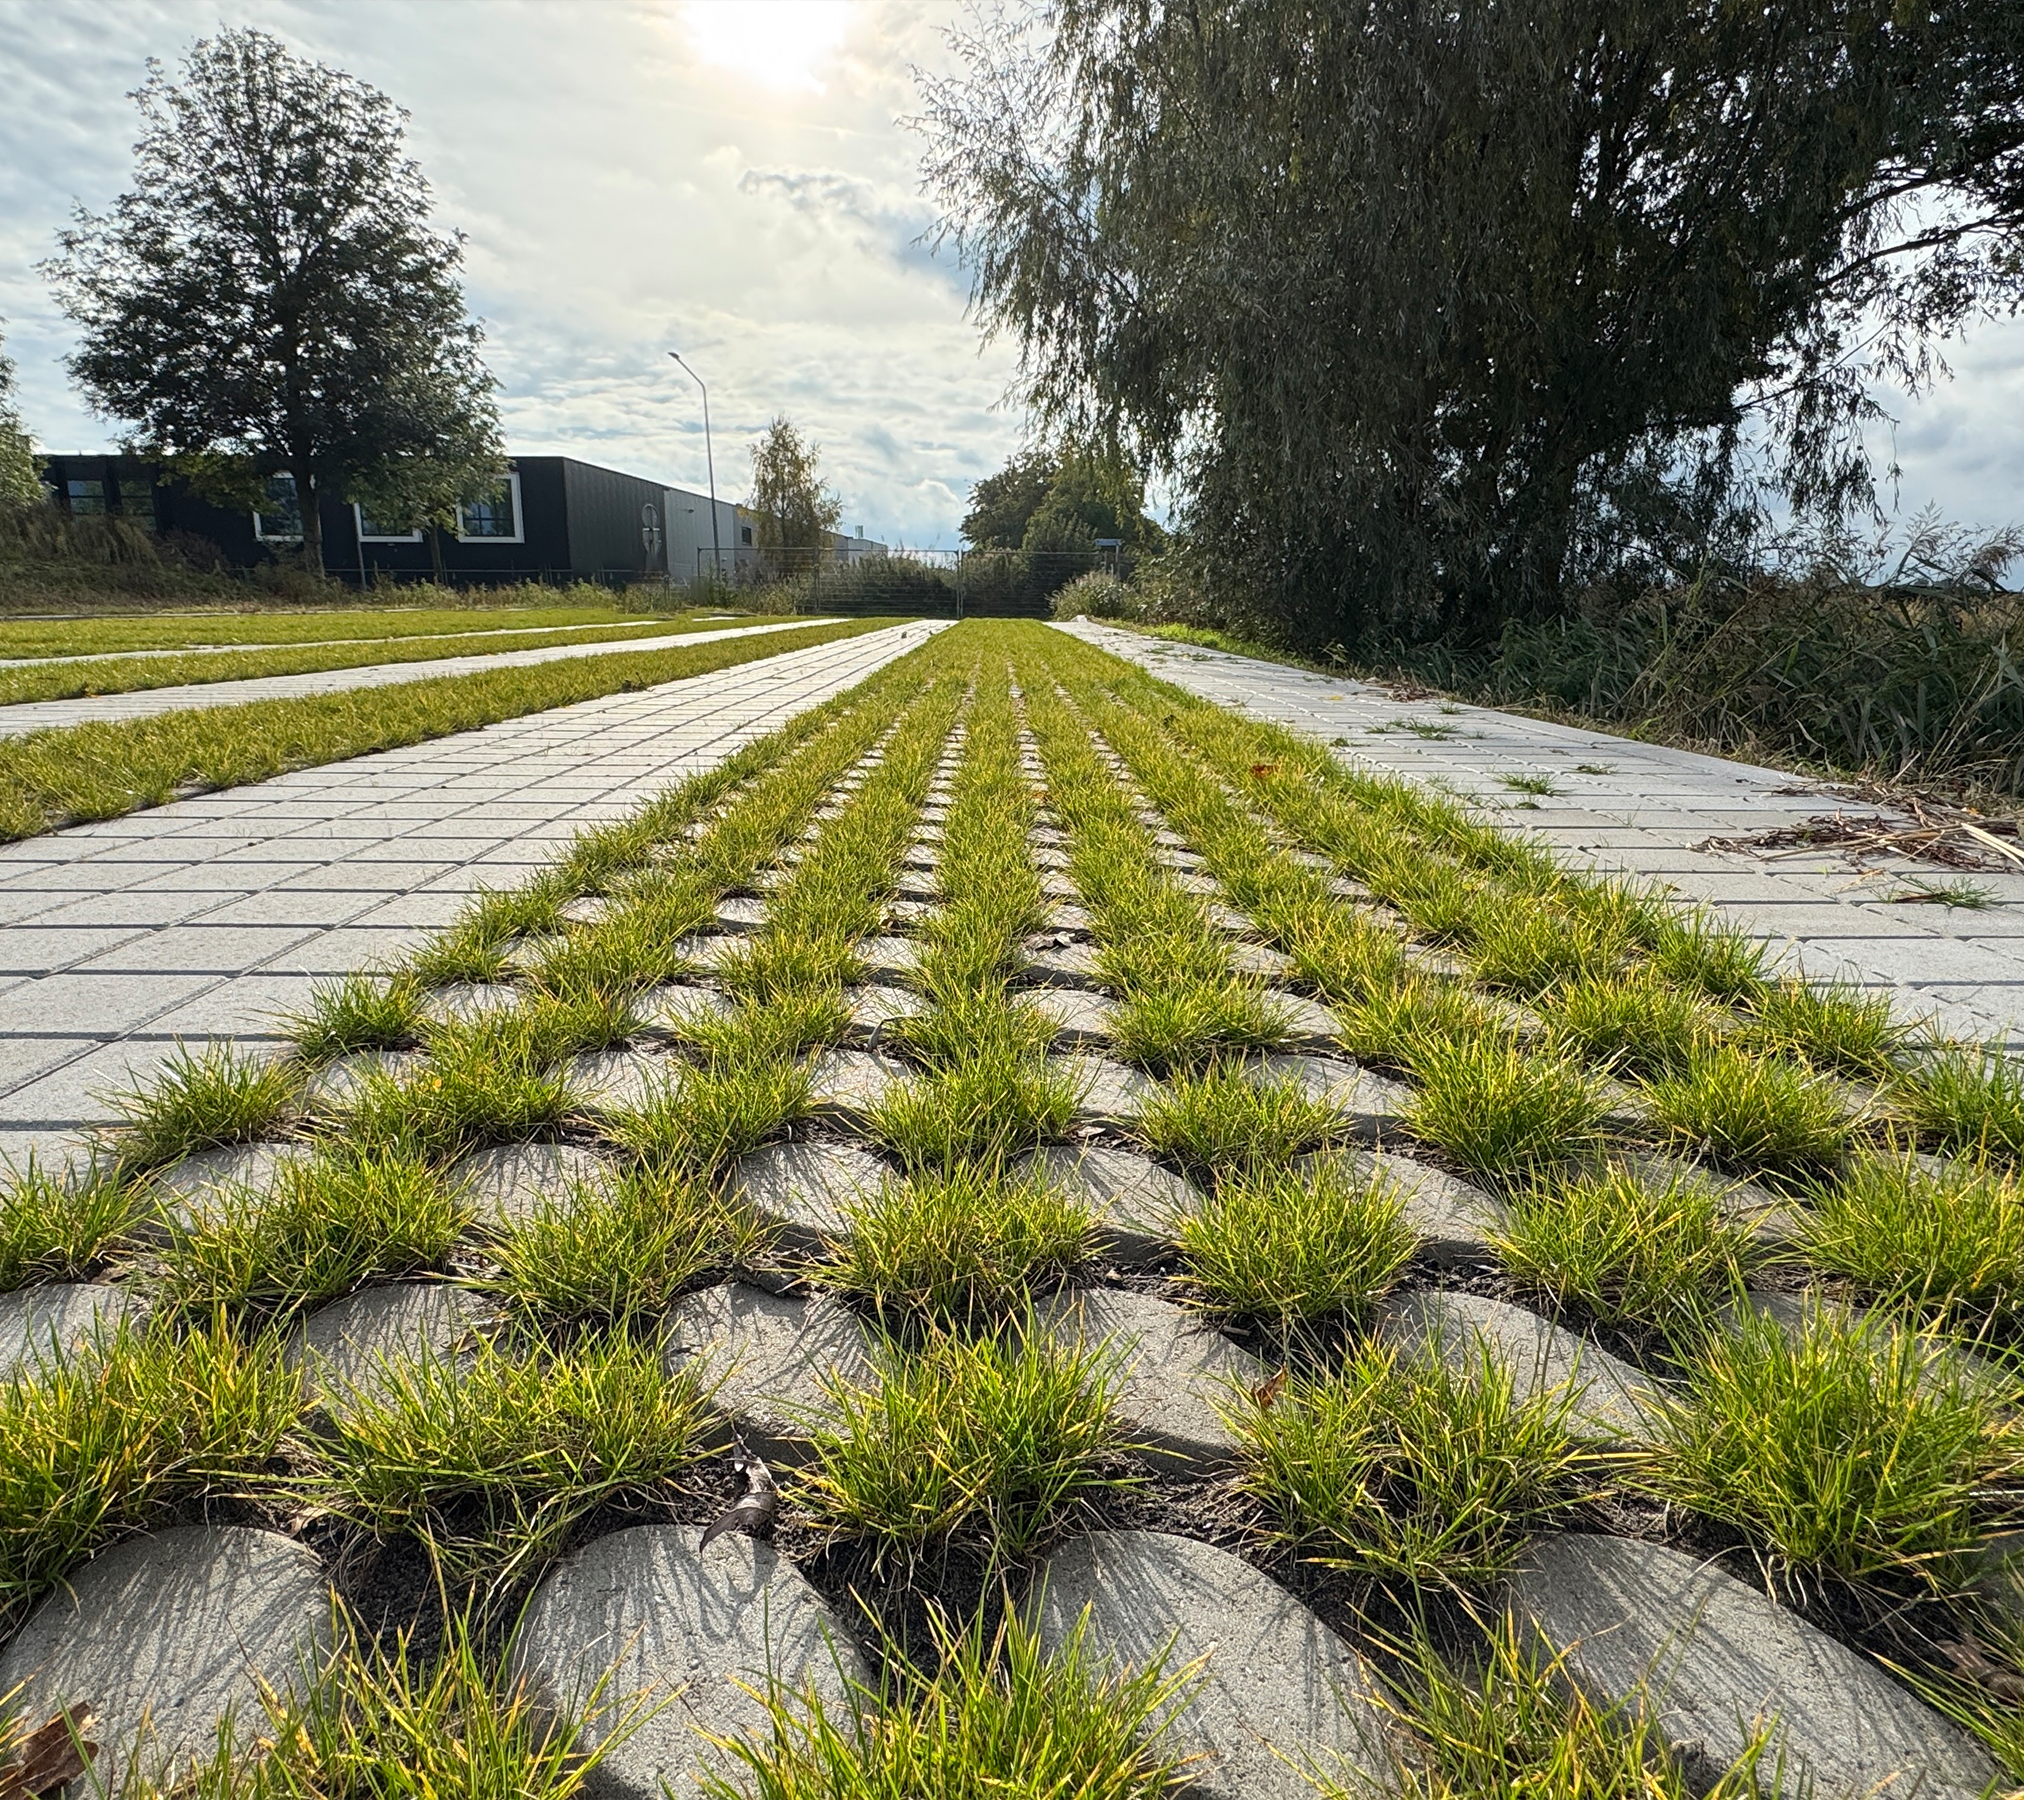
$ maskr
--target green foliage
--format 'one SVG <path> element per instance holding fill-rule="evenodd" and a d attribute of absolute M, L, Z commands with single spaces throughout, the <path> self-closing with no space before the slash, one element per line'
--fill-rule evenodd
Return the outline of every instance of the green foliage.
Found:
<path fill-rule="evenodd" d="M 462 245 L 430 227 L 431 192 L 403 146 L 402 113 L 385 95 L 347 74 L 291 56 L 279 41 L 254 29 L 227 29 L 189 49 L 180 85 L 154 69 L 136 95 L 143 121 L 131 191 L 105 216 L 79 210 L 48 270 L 83 339 L 69 366 L 101 411 L 123 420 L 218 498 L 257 503 L 272 476 L 293 471 L 309 570 L 322 573 L 321 497 L 357 499 L 391 522 L 439 519 L 502 468 L 493 385 L 477 354 L 482 332 L 466 315 L 456 277 Z M 315 257 L 289 257 L 283 245 L 314 242 Z"/>
<path fill-rule="evenodd" d="M 31 1155 L 20 1168 L 6 1167 L 0 1193 L 0 1294 L 30 1282 L 83 1280 L 119 1242 L 133 1220 L 136 1194 L 108 1170 L 94 1164 L 76 1178 L 46 1167 Z"/>
<path fill-rule="evenodd" d="M 791 421 L 777 414 L 752 449 L 752 489 L 747 505 L 754 517 L 755 544 L 764 559 L 780 573 L 796 573 L 825 547 L 841 516 L 841 501 L 824 486 L 819 467 L 820 447 L 804 440 Z"/>
<path fill-rule="evenodd" d="M 1233 1401 L 1231 1419 L 1247 1446 L 1242 1486 L 1264 1505 L 1266 1534 L 1316 1564 L 1433 1589 L 1466 1589 L 1491 1583 L 1506 1573 L 1531 1533 L 1550 1524 L 1572 1504 L 1598 1468 L 1595 1453 L 1581 1449 L 1566 1431 L 1570 1397 L 1565 1391 L 1517 1397 L 1513 1376 L 1482 1347 L 1476 1365 L 1459 1367 L 1370 1345 L 1352 1350 L 1336 1373 L 1294 1378 L 1270 1406 Z"/>
<path fill-rule="evenodd" d="M 1915 1127 L 1943 1148 L 1975 1155 L 1985 1155 L 2013 1163 L 2024 1163 L 2024 1063 L 1995 1051 L 1977 1051 L 1955 1046 L 1941 1048 L 1907 1071 L 1898 1088 L 1901 1106 Z"/>
<path fill-rule="evenodd" d="M 1282 1165 L 1299 1152 L 1317 1147 L 1337 1129 L 1340 1120 L 1335 1110 L 1308 1097 L 1297 1081 L 1255 1082 L 1240 1063 L 1222 1062 L 1201 1073 L 1178 1073 L 1146 1106 L 1137 1120 L 1136 1133 L 1155 1152 L 1185 1156 L 1212 1169 Z"/>
<path fill-rule="evenodd" d="M 1935 1593 L 1952 1591 L 1966 1557 L 1992 1526 L 2024 1516 L 2015 1430 L 2000 1423 L 1986 1381 L 1915 1334 L 1884 1322 L 1852 1321 L 1818 1305 L 1794 1329 L 1747 1309 L 1731 1331 L 1711 1333 L 1688 1361 L 1682 1394 L 1659 1400 L 1661 1447 L 1651 1477 L 1667 1499 L 1745 1532 L 1761 1552 L 1798 1577 L 1826 1574 L 1848 1582 L 1906 1583 Z"/>
<path fill-rule="evenodd" d="M 127 1171 L 153 1170 L 205 1149 L 258 1139 L 276 1129 L 294 1105 L 299 1073 L 283 1059 L 241 1055 L 227 1042 L 207 1044 L 195 1053 L 181 1043 L 151 1081 L 110 1095 L 122 1118 L 114 1143 L 119 1163 Z"/>
<path fill-rule="evenodd" d="M 1737 1045 L 1725 1043 L 1698 1051 L 1680 1073 L 1662 1076 L 1648 1084 L 1643 1097 L 1652 1118 L 1675 1142 L 1739 1169 L 1789 1175 L 1834 1162 L 1848 1141 L 1849 1125 L 1833 1085 L 1802 1064 L 1751 1055 Z"/>
<path fill-rule="evenodd" d="M 1413 1051 L 1412 1067 L 1419 1084 L 1407 1111 L 1413 1133 L 1441 1148 L 1473 1172 L 1494 1178 L 1512 1178 L 1578 1150 L 1596 1134 L 1605 1106 L 1596 1082 L 1583 1070 L 1550 1054 L 1524 1051 L 1506 1039 L 1432 1039 Z"/>

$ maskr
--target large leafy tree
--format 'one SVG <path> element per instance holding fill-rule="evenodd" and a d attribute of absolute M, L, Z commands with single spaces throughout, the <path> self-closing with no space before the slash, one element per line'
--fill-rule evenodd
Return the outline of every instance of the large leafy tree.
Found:
<path fill-rule="evenodd" d="M 1722 0 L 1063 0 L 1049 13 L 988 13 L 957 39 L 963 70 L 927 88 L 928 170 L 987 328 L 1017 340 L 1028 393 L 1052 428 L 1087 441 L 1114 440 L 1179 480 L 1196 549 L 1286 635 L 1318 642 L 1382 631 L 1494 633 L 1505 619 L 1563 609 L 1576 589 L 1693 563 L 1769 484 L 1792 506 L 1837 515 L 1874 503 L 1864 438 L 1879 380 L 1917 390 L 1937 377 L 1946 334 L 2024 296 L 2024 9 L 2011 0 L 1799 0 L 1759 7 Z"/>
<path fill-rule="evenodd" d="M 764 560 L 781 572 L 793 572 L 796 564 L 812 560 L 808 553 L 824 549 L 841 516 L 841 501 L 825 484 L 820 468 L 820 447 L 805 439 L 789 419 L 777 415 L 752 447 L 752 486 L 747 508 L 754 514 L 757 546 Z"/>
<path fill-rule="evenodd" d="M 0 500 L 31 505 L 43 497 L 30 437 L 21 420 L 15 400 L 16 365 L 0 350 Z"/>
<path fill-rule="evenodd" d="M 1060 454 L 1038 447 L 1016 454 L 1001 471 L 973 484 L 970 509 L 961 526 L 964 539 L 974 550 L 1087 551 L 1100 539 L 1117 539 L 1130 551 L 1157 549 L 1165 537 L 1159 525 L 1145 514 L 1143 482 L 1119 458 L 1073 448 Z"/>
<path fill-rule="evenodd" d="M 99 412 L 132 425 L 135 448 L 174 459 L 219 498 L 257 499 L 271 475 L 292 472 L 302 511 L 305 562 L 321 571 L 320 494 L 365 502 L 377 518 L 414 524 L 440 519 L 502 466 L 492 380 L 479 358 L 480 328 L 467 315 L 458 278 L 462 239 L 431 228 L 429 185 L 403 149 L 405 113 L 382 93 L 343 72 L 294 57 L 271 35 L 231 29 L 193 46 L 175 83 L 155 63 L 135 97 L 143 119 L 132 186 L 104 216 L 79 209 L 46 271 L 83 335 L 69 366 Z"/>

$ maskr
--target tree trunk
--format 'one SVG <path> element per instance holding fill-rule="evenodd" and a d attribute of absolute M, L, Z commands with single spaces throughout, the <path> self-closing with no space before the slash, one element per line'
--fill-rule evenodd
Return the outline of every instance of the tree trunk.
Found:
<path fill-rule="evenodd" d="M 320 577 L 324 574 L 323 537 L 318 496 L 312 480 L 299 475 L 296 479 L 297 497 L 303 532 L 302 544 L 304 565 L 313 575 Z"/>

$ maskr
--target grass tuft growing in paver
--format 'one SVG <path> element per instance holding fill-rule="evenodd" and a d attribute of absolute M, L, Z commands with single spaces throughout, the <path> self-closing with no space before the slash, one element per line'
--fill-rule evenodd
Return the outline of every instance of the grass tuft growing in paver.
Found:
<path fill-rule="evenodd" d="M 1654 1331 L 1668 1337 L 1692 1336 L 1705 1326 L 1714 1308 L 1736 1300 L 1755 1258 L 1749 1225 L 1728 1216 L 1714 1185 L 1680 1174 L 1655 1180 L 1633 1168 L 1615 1164 L 1544 1174 L 1506 1194 L 1506 1224 L 1492 1235 L 1492 1245 L 1519 1286 L 1560 1306 L 1576 1306 L 1604 1325 Z"/>
<path fill-rule="evenodd" d="M 165 1522 L 172 1509 L 198 1499 L 252 1494 L 270 1483 L 270 1464 L 301 1411 L 301 1382 L 285 1362 L 278 1333 L 245 1333 L 222 1314 L 181 1333 L 121 1326 L 99 1343 L 0 1386 L 0 1621 L 5 1621 L 84 1557 L 121 1534 Z"/>
<path fill-rule="evenodd" d="M 1775 1573 L 1800 1582 L 1819 1577 L 1945 1593 L 1961 1578 L 1963 1559 L 1990 1529 L 2024 1519 L 2019 1440 L 2000 1414 L 1987 1377 L 1919 1335 L 1877 1318 L 1851 1319 L 1824 1305 L 1809 1308 L 1796 1328 L 1746 1309 L 1728 1330 L 1710 1333 L 1686 1360 L 1682 1389 L 1658 1401 L 1659 1446 L 1650 1473 L 1658 1491 L 1678 1505 L 1740 1531 Z"/>
<path fill-rule="evenodd" d="M 0 1293 L 29 1283 L 79 1280 L 93 1272 L 119 1243 L 131 1225 L 137 1200 L 132 1190 L 96 1163 L 78 1177 L 49 1169 L 30 1156 L 19 1170 L 8 1171 L 0 1188 Z"/>
<path fill-rule="evenodd" d="M 1290 1158 L 1324 1144 L 1339 1128 L 1339 1116 L 1333 1108 L 1308 1096 L 1296 1080 L 1258 1081 L 1237 1062 L 1221 1062 L 1202 1072 L 1177 1075 L 1140 1113 L 1135 1132 L 1154 1152 L 1186 1157 L 1213 1170 L 1283 1165 Z"/>
<path fill-rule="evenodd" d="M 564 1046 L 545 1037 L 536 1018 L 524 1013 L 495 1015 L 441 1027 L 433 1036 L 428 1064 L 399 1075 L 378 1070 L 367 1073 L 345 1125 L 356 1145 L 415 1151 L 441 1158 L 466 1148 L 527 1140 L 559 1126 L 569 1115 L 572 1104 L 566 1077 L 556 1061 Z"/>
<path fill-rule="evenodd" d="M 976 1800 L 988 1795 L 1074 1796 L 1074 1800 L 1165 1800 L 1181 1771 L 1180 1759 L 1158 1741 L 1164 1725 L 1186 1698 L 1193 1672 L 1166 1673 L 1157 1660 L 1142 1668 L 1120 1669 L 1088 1642 L 1087 1620 L 1078 1622 L 1052 1653 L 1014 1611 L 987 1634 L 981 1612 L 960 1630 L 938 1613 L 932 1678 L 896 1656 L 897 1688 L 834 1710 L 817 1696 L 796 1695 L 773 1684 L 766 1696 L 771 1731 L 731 1746 L 742 1777 L 707 1776 L 703 1790 L 715 1800 Z"/>
<path fill-rule="evenodd" d="M 1176 1236 L 1187 1267 L 1182 1278 L 1193 1300 L 1203 1308 L 1255 1323 L 1278 1336 L 1290 1336 L 1304 1327 L 1357 1319 L 1396 1282 L 1416 1247 L 1394 1182 L 1379 1172 L 1358 1176 L 1330 1160 L 1304 1173 L 1277 1166 L 1238 1167 L 1225 1176 L 1197 1209 L 1181 1217 Z"/>
<path fill-rule="evenodd" d="M 1867 994 L 1850 984 L 1812 985 L 1788 978 L 1769 987 L 1754 1001 L 1743 1037 L 1754 1048 L 1796 1056 L 1816 1066 L 1860 1077 L 1889 1075 L 1909 1035 L 1909 1028 L 1895 1019 L 1889 994 Z"/>
<path fill-rule="evenodd" d="M 1714 1008 L 1696 993 L 1679 989 L 1646 966 L 1625 973 L 1579 979 L 1542 996 L 1537 1004 L 1557 1042 L 1574 1053 L 1610 1069 L 1641 1078 L 1681 1073 L 1713 1038 L 1720 1018 Z"/>
<path fill-rule="evenodd" d="M 793 1479 L 793 1493 L 833 1535 L 867 1545 L 877 1560 L 906 1563 L 937 1543 L 962 1542 L 996 1558 L 1023 1558 L 1073 1523 L 1088 1501 L 1134 1481 L 1114 1460 L 1120 1443 L 1111 1408 L 1112 1370 L 1100 1353 L 1058 1346 L 1036 1327 L 1009 1334 L 982 1336 L 937 1331 L 914 1350 L 888 1349 L 874 1387 L 829 1384 L 835 1416 L 812 1431 L 813 1462 Z"/>
<path fill-rule="evenodd" d="M 195 1051 L 180 1043 L 150 1082 L 108 1096 L 122 1117 L 113 1142 L 121 1169 L 134 1173 L 159 1168 L 206 1149 L 257 1140 L 275 1131 L 292 1114 L 299 1072 L 284 1060 L 240 1055 L 227 1045 L 212 1044 Z"/>
<path fill-rule="evenodd" d="M 1776 1721 L 1764 1720 L 1743 1756 L 1711 1780 L 1705 1768 L 1688 1773 L 1661 1730 L 1663 1713 L 1643 1692 L 1613 1706 L 1597 1703 L 1567 1671 L 1568 1654 L 1532 1640 L 1507 1612 L 1490 1621 L 1477 1656 L 1466 1659 L 1443 1653 L 1424 1630 L 1397 1644 L 1386 1680 L 1386 1709 L 1409 1736 L 1390 1761 L 1391 1791 L 1412 1800 L 1543 1800 L 1606 1795 L 1638 1800 L 1766 1800 L 1781 1791 L 1772 1744 Z M 1320 1790 L 1331 1800 L 1362 1800 L 1363 1791 L 1324 1781 Z"/>
<path fill-rule="evenodd" d="M 1850 1128 L 1843 1103 L 1832 1082 L 1806 1066 L 1775 1057 L 1753 1057 L 1739 1046 L 1725 1043 L 1699 1051 L 1680 1073 L 1657 1077 L 1643 1089 L 1643 1101 L 1656 1125 L 1675 1144 L 1707 1155 L 1724 1166 L 1744 1171 L 1792 1176 L 1835 1163 L 1849 1142 Z"/>
<path fill-rule="evenodd" d="M 995 1166 L 962 1163 L 884 1184 L 876 1195 L 846 1207 L 846 1228 L 817 1277 L 864 1300 L 894 1328 L 918 1318 L 985 1328 L 1020 1307 L 1036 1287 L 1055 1283 L 1090 1255 L 1094 1237 L 1091 1215 L 1081 1202 L 1035 1179 L 1009 1179 Z"/>
<path fill-rule="evenodd" d="M 2024 1062 L 1993 1052 L 1949 1046 L 1927 1056 L 1907 1072 L 1899 1087 L 1899 1105 L 1917 1130 L 1938 1147 L 1958 1153 L 1993 1156 L 2015 1164 L 2024 1162 Z"/>
<path fill-rule="evenodd" d="M 601 1507 L 665 1503 L 677 1494 L 705 1439 L 706 1393 L 686 1367 L 665 1372 L 657 1343 L 617 1331 L 543 1354 L 484 1343 L 464 1362 L 415 1359 L 385 1369 L 373 1393 L 353 1396 L 326 1435 L 298 1447 L 303 1497 L 378 1536 L 408 1533 L 425 1543 L 446 1577 L 504 1587 L 536 1567 L 582 1518 Z"/>
<path fill-rule="evenodd" d="M 629 1167 L 601 1185 L 580 1184 L 564 1196 L 548 1198 L 494 1241 L 490 1251 L 500 1268 L 492 1287 L 532 1319 L 553 1328 L 626 1326 L 658 1314 L 704 1274 L 754 1259 L 764 1247 L 767 1233 L 749 1211 L 732 1203 L 703 1175 L 678 1163 Z"/>
<path fill-rule="evenodd" d="M 1531 1534 L 1556 1522 L 1592 1488 L 1605 1459 L 1577 1443 L 1567 1430 L 1572 1398 L 1565 1390 L 1519 1395 L 1511 1373 L 1484 1346 L 1472 1367 L 1371 1344 L 1350 1351 L 1336 1372 L 1292 1379 L 1272 1403 L 1234 1399 L 1228 1415 L 1247 1450 L 1241 1485 L 1260 1505 L 1262 1535 L 1321 1566 L 1425 1589 L 1467 1590 L 1490 1584 L 1505 1574 Z"/>
<path fill-rule="evenodd" d="M 295 1023 L 292 1035 L 297 1054 L 308 1064 L 317 1065 L 353 1052 L 402 1048 L 415 1042 L 422 1032 L 421 989 L 410 979 L 390 979 L 367 975 L 349 975 L 338 981 L 316 983 L 307 1013 Z"/>
<path fill-rule="evenodd" d="M 1819 1268 L 1846 1277 L 1864 1293 L 1923 1322 L 1971 1334 L 1991 1333 L 2004 1342 L 2013 1340 L 2024 1315 L 2024 1195 L 2015 1172 L 1983 1162 L 1927 1165 L 1908 1152 L 1884 1149 L 1856 1155 L 1836 1177 L 1813 1188 L 1805 1235 L 1806 1256 Z"/>
<path fill-rule="evenodd" d="M 234 1186 L 221 1189 L 186 1223 L 171 1223 L 169 1240 L 160 1253 L 160 1290 L 167 1302 L 185 1309 L 250 1308 L 280 1316 L 347 1291 L 369 1278 L 439 1266 L 469 1220 L 470 1208 L 429 1163 L 410 1152 L 348 1150 L 336 1143 L 310 1162 L 282 1166 L 270 1194 Z"/>
<path fill-rule="evenodd" d="M 1579 1066 L 1551 1054 L 1525 1050 L 1506 1038 L 1439 1038 L 1413 1047 L 1410 1066 L 1419 1083 L 1406 1115 L 1411 1130 L 1424 1141 L 1438 1146 L 1470 1171 L 1493 1179 L 1512 1180 L 1583 1149 L 1594 1140 L 1603 1119 L 1605 1102 L 1596 1080 Z"/>

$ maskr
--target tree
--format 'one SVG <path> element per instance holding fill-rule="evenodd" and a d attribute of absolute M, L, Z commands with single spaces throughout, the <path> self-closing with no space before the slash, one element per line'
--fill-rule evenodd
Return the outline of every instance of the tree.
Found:
<path fill-rule="evenodd" d="M 776 416 L 752 449 L 752 487 L 748 507 L 755 515 L 757 546 L 768 565 L 781 573 L 793 572 L 794 552 L 803 552 L 802 562 L 817 560 L 807 553 L 824 549 L 841 516 L 841 500 L 823 484 L 819 468 L 820 446 L 804 441 L 796 427 L 783 416 Z"/>
<path fill-rule="evenodd" d="M 1037 447 L 1014 456 L 1004 470 L 973 485 L 971 508 L 960 529 L 972 549 L 1047 551 L 1093 550 L 1098 538 L 1116 538 L 1128 550 L 1156 550 L 1164 540 L 1163 530 L 1143 512 L 1143 484 L 1136 474 L 1114 456 L 1074 449 L 1059 454 Z"/>
<path fill-rule="evenodd" d="M 255 30 L 228 30 L 192 46 L 180 85 L 169 82 L 156 62 L 135 98 L 143 118 L 132 187 L 105 216 L 78 209 L 46 271 L 83 337 L 68 366 L 99 412 L 133 425 L 135 449 L 168 458 L 220 500 L 258 500 L 272 475 L 292 473 L 301 510 L 306 565 L 322 571 L 321 495 L 359 501 L 388 523 L 447 521 L 456 502 L 495 480 L 502 465 L 492 379 L 478 358 L 482 329 L 468 318 L 457 279 L 462 239 L 430 228 L 430 188 L 403 149 L 405 113 L 382 93 L 342 72 L 293 57 L 278 40 Z"/>
<path fill-rule="evenodd" d="M 1046 449 L 1036 448 L 1015 455 L 999 473 L 982 478 L 972 486 L 970 509 L 960 527 L 964 541 L 973 549 L 1017 550 L 1022 546 L 1030 518 L 1046 498 L 1057 471 L 1057 460 Z"/>
<path fill-rule="evenodd" d="M 1285 637 L 1317 643 L 1394 631 L 1494 636 L 1506 620 L 1563 611 L 1579 590 L 1705 559 L 1773 488 L 1793 508 L 1835 518 L 1875 505 L 1863 437 L 1880 379 L 1917 391 L 1944 373 L 1937 346 L 1967 321 L 2024 299 L 2024 9 L 2007 0 L 1908 8 L 1895 0 L 1811 0 L 1749 8 L 1714 0 L 1200 0 L 1065 0 L 1048 15 L 989 13 L 957 42 L 963 70 L 926 88 L 927 170 L 986 327 L 1018 342 L 1026 391 L 1050 432 L 1124 446 L 1136 462 L 1176 478 L 1196 545 Z"/>
<path fill-rule="evenodd" d="M 14 398 L 16 372 L 14 362 L 0 349 L 0 500 L 22 504 L 35 504 L 43 498 L 32 441 L 22 422 Z"/>

